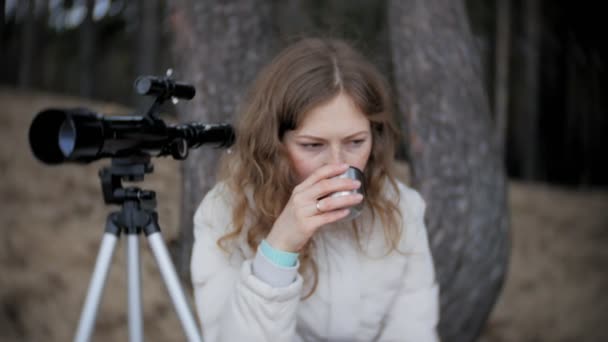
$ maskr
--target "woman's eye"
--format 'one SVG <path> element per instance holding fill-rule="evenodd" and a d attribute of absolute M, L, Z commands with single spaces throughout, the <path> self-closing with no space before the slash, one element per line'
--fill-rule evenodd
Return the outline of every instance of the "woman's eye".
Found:
<path fill-rule="evenodd" d="M 306 149 L 317 149 L 323 146 L 322 145 L 321 143 L 303 143 L 299 145 Z"/>
<path fill-rule="evenodd" d="M 355 146 L 359 146 L 363 144 L 365 141 L 365 139 L 359 139 L 351 141 L 351 144 Z"/>

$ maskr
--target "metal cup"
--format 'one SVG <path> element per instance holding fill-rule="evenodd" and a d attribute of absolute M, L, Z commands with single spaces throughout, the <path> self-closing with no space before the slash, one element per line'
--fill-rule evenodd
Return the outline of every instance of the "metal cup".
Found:
<path fill-rule="evenodd" d="M 361 181 L 361 186 L 357 189 L 347 191 L 343 191 L 335 192 L 327 196 L 328 197 L 344 196 L 351 194 L 360 194 L 365 196 L 364 180 L 364 176 L 362 171 L 355 167 L 351 166 L 343 173 L 332 178 L 349 178 L 355 180 Z M 354 219 L 360 215 L 363 208 L 363 201 L 362 201 L 356 205 L 349 208 L 349 214 L 341 221 L 345 221 Z"/>

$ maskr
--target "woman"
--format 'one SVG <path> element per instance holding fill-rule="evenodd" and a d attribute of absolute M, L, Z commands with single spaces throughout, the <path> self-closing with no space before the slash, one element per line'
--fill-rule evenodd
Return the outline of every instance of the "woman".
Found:
<path fill-rule="evenodd" d="M 236 130 L 236 144 L 224 161 L 221 180 L 206 196 L 195 215 L 195 237 L 191 267 L 196 305 L 206 341 L 437 341 L 438 291 L 423 218 L 425 205 L 418 193 L 394 179 L 393 162 L 397 131 L 392 120 L 391 101 L 386 83 L 374 67 L 344 42 L 335 40 L 303 39 L 285 49 L 261 72 L 245 100 Z M 334 193 L 354 190 L 362 186 L 358 181 L 339 177 L 350 165 L 364 171 L 365 195 L 327 196 Z M 351 207 L 363 202 L 362 215 L 351 221 L 344 220 Z"/>

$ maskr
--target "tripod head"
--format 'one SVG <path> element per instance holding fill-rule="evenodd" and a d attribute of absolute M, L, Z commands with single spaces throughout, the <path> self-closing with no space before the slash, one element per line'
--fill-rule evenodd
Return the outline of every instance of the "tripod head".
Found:
<path fill-rule="evenodd" d="M 156 206 L 156 199 L 155 192 L 144 190 L 134 187 L 123 188 L 122 181 L 137 182 L 143 180 L 145 174 L 153 173 L 153 167 L 149 156 L 133 156 L 121 158 L 113 158 L 110 167 L 105 167 L 100 170 L 99 175 L 101 182 L 104 200 L 105 204 L 115 204 L 122 205 L 126 200 L 137 201 L 145 208 L 153 210 Z"/>

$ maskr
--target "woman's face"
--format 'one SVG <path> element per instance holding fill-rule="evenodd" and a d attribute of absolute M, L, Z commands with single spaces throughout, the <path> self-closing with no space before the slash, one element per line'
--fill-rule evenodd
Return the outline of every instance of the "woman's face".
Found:
<path fill-rule="evenodd" d="M 372 136 L 369 121 L 346 94 L 341 93 L 329 101 L 314 108 L 310 112 L 306 113 L 302 122 L 298 128 L 285 133 L 283 141 L 299 183 L 303 181 L 317 169 L 324 165 L 334 163 L 345 163 L 364 171 L 372 149 Z"/>

